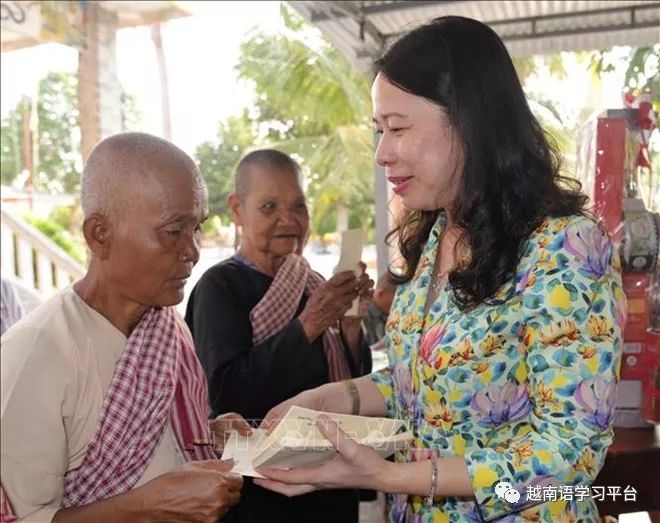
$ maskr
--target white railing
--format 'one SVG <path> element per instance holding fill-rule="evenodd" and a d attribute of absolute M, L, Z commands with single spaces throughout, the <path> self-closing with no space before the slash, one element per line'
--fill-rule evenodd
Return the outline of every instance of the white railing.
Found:
<path fill-rule="evenodd" d="M 49 238 L 29 224 L 18 215 L 3 208 L 0 212 L 1 217 L 0 226 L 0 262 L 3 274 L 20 280 L 28 287 L 36 290 L 43 299 L 49 298 L 59 290 L 64 288 L 84 275 L 86 269 Z"/>

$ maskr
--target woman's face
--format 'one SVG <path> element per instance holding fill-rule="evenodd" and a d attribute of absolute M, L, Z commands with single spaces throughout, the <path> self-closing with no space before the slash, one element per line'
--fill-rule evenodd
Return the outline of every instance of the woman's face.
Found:
<path fill-rule="evenodd" d="M 276 169 L 255 165 L 250 170 L 246 193 L 241 199 L 235 199 L 232 208 L 235 223 L 242 228 L 242 238 L 241 247 L 250 252 L 254 252 L 271 257 L 285 256 L 293 252 L 301 254 L 309 232 L 309 217 L 305 198 L 296 173 L 286 169 Z"/>
<path fill-rule="evenodd" d="M 417 210 L 434 210 L 442 208 L 450 209 L 455 197 L 463 162 L 462 146 L 457 132 L 450 123 L 447 113 L 438 105 L 422 97 L 406 92 L 392 84 L 381 72 L 376 78 L 372 87 L 373 121 L 380 138 L 375 155 L 376 162 L 384 168 L 388 180 L 393 186 L 393 191 L 400 197 L 407 208 Z"/>

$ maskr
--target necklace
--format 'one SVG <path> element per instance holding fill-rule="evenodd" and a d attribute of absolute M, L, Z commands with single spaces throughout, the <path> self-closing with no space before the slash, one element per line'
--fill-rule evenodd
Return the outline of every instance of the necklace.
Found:
<path fill-rule="evenodd" d="M 424 315 L 428 314 L 429 307 L 437 300 L 444 288 L 446 284 L 447 280 L 447 276 L 451 269 L 440 273 L 433 277 L 430 285 L 430 290 L 427 294 L 426 299 L 424 310 Z"/>
<path fill-rule="evenodd" d="M 447 270 L 442 272 L 436 275 L 431 286 L 433 290 L 436 294 L 442 290 L 445 286 L 447 282 L 447 277 L 449 273 L 452 269 Z"/>

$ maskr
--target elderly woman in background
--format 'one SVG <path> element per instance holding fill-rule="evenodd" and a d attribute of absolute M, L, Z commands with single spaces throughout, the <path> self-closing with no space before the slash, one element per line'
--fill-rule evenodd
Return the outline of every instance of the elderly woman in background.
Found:
<path fill-rule="evenodd" d="M 243 158 L 237 167 L 235 192 L 229 199 L 234 221 L 242 230 L 240 247 L 236 255 L 210 268 L 202 277 L 192 292 L 187 309 L 186 320 L 192 331 L 198 355 L 207 374 L 211 406 L 213 415 L 235 410 L 247 419 L 262 419 L 274 405 L 308 388 L 364 375 L 371 371 L 371 353 L 361 334 L 361 321 L 366 311 L 367 299 L 362 300 L 359 317 L 344 317 L 356 297 L 369 298 L 373 282 L 364 274 L 358 277 L 351 271 L 338 273 L 327 281 L 313 271 L 301 254 L 309 233 L 309 215 L 301 184 L 300 168 L 294 160 L 282 152 L 267 149 L 254 151 Z M 226 517 L 228 521 L 316 521 L 349 522 L 358 520 L 358 492 L 353 490 L 316 493 L 297 499 L 289 499 L 246 481 L 242 503 Z"/>

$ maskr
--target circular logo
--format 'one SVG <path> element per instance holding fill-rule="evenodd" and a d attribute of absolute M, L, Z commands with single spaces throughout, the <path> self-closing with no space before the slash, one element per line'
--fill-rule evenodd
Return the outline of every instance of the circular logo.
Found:
<path fill-rule="evenodd" d="M 500 498 L 504 497 L 506 492 L 514 487 L 510 483 L 506 482 L 499 482 L 495 487 L 495 491 L 496 495 Z"/>
<path fill-rule="evenodd" d="M 512 488 L 505 492 L 504 497 L 506 501 L 513 504 L 513 503 L 517 503 L 520 499 L 521 496 L 519 492 Z"/>

